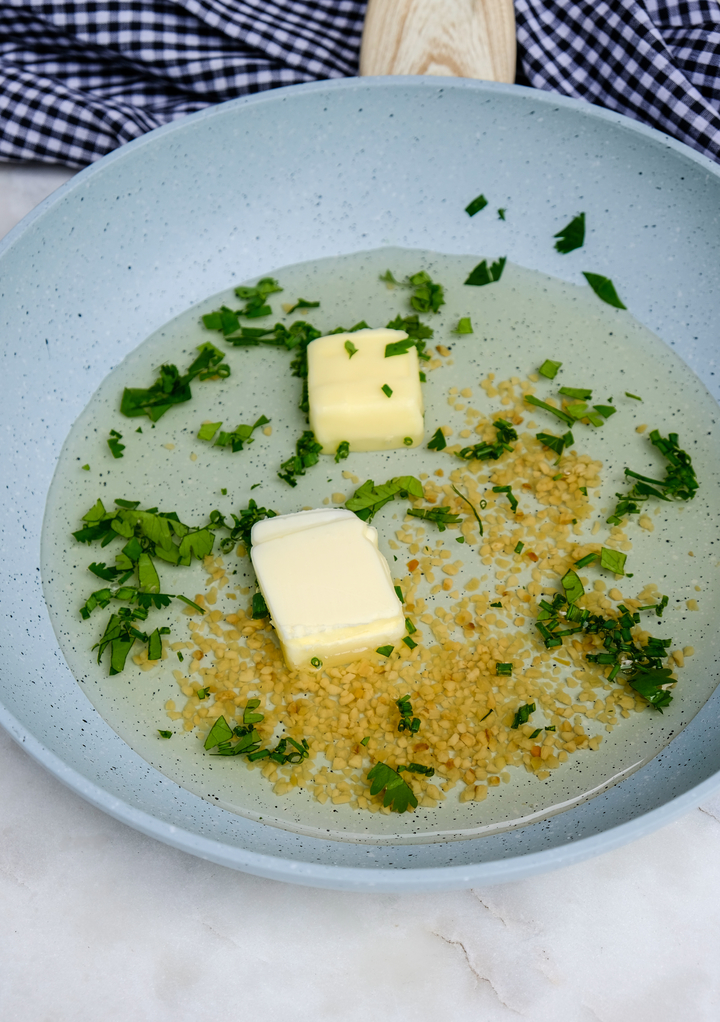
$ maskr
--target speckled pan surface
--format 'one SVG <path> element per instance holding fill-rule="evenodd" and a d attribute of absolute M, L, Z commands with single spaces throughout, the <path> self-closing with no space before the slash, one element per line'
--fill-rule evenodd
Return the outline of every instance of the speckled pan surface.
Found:
<path fill-rule="evenodd" d="M 716 309 L 720 289 L 719 170 L 694 152 L 616 115 L 525 89 L 458 80 L 387 79 L 325 83 L 274 91 L 209 110 L 131 144 L 80 174 L 23 222 L 0 246 L 0 288 L 4 393 L 0 537 L 2 565 L 1 722 L 39 761 L 91 802 L 144 832 L 213 861 L 275 878 L 348 889 L 430 890 L 507 880 L 595 854 L 665 823 L 717 787 L 720 756 L 717 691 L 686 729 L 650 764 L 592 801 L 518 830 L 457 842 L 389 846 L 330 841 L 269 827 L 214 807 L 147 766 L 102 720 L 73 678 L 57 646 L 41 594 L 39 546 L 45 499 L 59 452 L 70 427 L 108 371 L 157 328 L 193 304 L 229 285 L 294 262 L 388 245 L 472 254 L 503 250 L 513 262 L 579 283 L 583 278 L 546 245 L 548 225 L 560 213 L 582 209 L 603 226 L 604 247 L 596 247 L 593 270 L 623 281 L 623 297 L 636 318 L 673 346 L 718 400 Z M 482 241 L 459 201 L 482 190 L 512 201 L 515 216 L 506 224 L 484 223 Z"/>

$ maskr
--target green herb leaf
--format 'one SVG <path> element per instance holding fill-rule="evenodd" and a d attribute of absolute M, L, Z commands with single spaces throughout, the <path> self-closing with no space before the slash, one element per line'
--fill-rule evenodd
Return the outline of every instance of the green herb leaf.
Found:
<path fill-rule="evenodd" d="M 481 194 L 471 201 L 465 210 L 471 218 L 488 205 L 488 202 L 484 195 Z"/>
<path fill-rule="evenodd" d="M 206 423 L 202 424 L 198 432 L 197 437 L 199 439 L 207 441 L 211 441 L 222 424 L 222 422 L 215 423 Z"/>
<path fill-rule="evenodd" d="M 406 512 L 410 516 L 432 522 L 437 525 L 440 532 L 445 531 L 447 525 L 458 524 L 461 522 L 460 516 L 450 512 L 450 508 L 446 506 L 435 508 L 426 509 L 411 508 Z"/>
<path fill-rule="evenodd" d="M 668 706 L 672 700 L 672 696 L 663 686 L 675 682 L 670 668 L 640 668 L 628 680 L 629 685 L 651 704 L 662 713 L 664 707 Z"/>
<path fill-rule="evenodd" d="M 459 319 L 457 326 L 454 332 L 461 335 L 473 334 L 473 330 L 470 317 L 464 317 Z"/>
<path fill-rule="evenodd" d="M 123 452 L 126 446 L 118 442 L 122 439 L 122 435 L 114 429 L 110 431 L 110 436 L 107 441 L 108 445 L 113 456 L 116 459 L 124 457 Z"/>
<path fill-rule="evenodd" d="M 121 413 L 129 417 L 147 415 L 153 422 L 157 422 L 173 405 L 186 402 L 191 399 L 190 382 L 197 377 L 201 380 L 210 379 L 214 377 L 225 378 L 230 375 L 230 369 L 222 360 L 224 356 L 214 345 L 206 343 L 198 347 L 199 355 L 190 366 L 184 375 L 180 375 L 176 365 L 164 365 L 160 367 L 160 374 L 153 385 L 148 388 L 124 388 L 121 404 Z"/>
<path fill-rule="evenodd" d="M 663 438 L 656 429 L 648 435 L 651 442 L 668 462 L 664 480 L 658 480 L 644 476 L 626 468 L 625 476 L 637 480 L 627 495 L 615 494 L 619 502 L 607 522 L 611 524 L 619 524 L 626 514 L 638 514 L 641 509 L 640 505 L 652 497 L 667 501 L 693 499 L 699 486 L 690 455 L 679 447 L 677 433 L 670 433 L 667 438 Z"/>
<path fill-rule="evenodd" d="M 385 657 L 389 657 L 392 653 L 395 648 L 391 645 L 387 645 L 377 648 L 376 651 L 377 653 Z"/>
<path fill-rule="evenodd" d="M 505 221 L 506 208 L 499 208 L 497 211 L 498 218 L 503 221 Z"/>
<path fill-rule="evenodd" d="M 421 499 L 424 495 L 421 482 L 413 476 L 401 476 L 389 480 L 384 484 L 380 484 L 376 487 L 372 480 L 367 480 L 356 490 L 354 495 L 344 505 L 364 521 L 371 521 L 375 514 L 387 503 L 396 497 L 403 499 Z"/>
<path fill-rule="evenodd" d="M 390 398 L 392 396 L 393 390 L 386 384 L 384 384 L 381 388 L 381 390 L 385 393 L 386 397 Z"/>
<path fill-rule="evenodd" d="M 384 356 L 385 358 L 397 356 L 405 354 L 409 351 L 409 349 L 415 346 L 415 342 L 412 338 L 408 337 L 407 338 L 394 342 L 388 343 L 385 348 Z"/>
<path fill-rule="evenodd" d="M 498 460 L 506 452 L 512 452 L 513 448 L 509 443 L 518 439 L 518 433 L 507 420 L 500 418 L 493 423 L 496 433 L 496 440 L 493 444 L 484 441 L 469 447 L 464 448 L 457 452 L 457 456 L 464 460 L 476 459 L 481 460 Z"/>
<path fill-rule="evenodd" d="M 488 266 L 485 259 L 473 269 L 464 283 L 467 285 L 480 286 L 486 285 L 500 280 L 506 263 L 506 257 L 502 257 Z"/>
<path fill-rule="evenodd" d="M 522 552 L 524 548 L 524 543 L 520 541 L 515 545 L 514 552 L 518 554 L 522 553 Z"/>
<path fill-rule="evenodd" d="M 561 579 L 561 583 L 564 590 L 566 599 L 568 604 L 573 604 L 584 595 L 584 588 L 578 574 L 570 568 Z"/>
<path fill-rule="evenodd" d="M 543 729 L 542 728 L 538 728 L 533 731 L 528 737 L 531 741 L 535 739 L 541 734 Z"/>
<path fill-rule="evenodd" d="M 513 493 L 511 486 L 495 486 L 491 489 L 496 493 L 505 493 L 510 504 L 512 513 L 513 512 L 514 514 L 518 506 L 518 502 Z"/>
<path fill-rule="evenodd" d="M 294 488 L 297 484 L 297 476 L 305 475 L 305 470 L 318 463 L 322 445 L 316 441 L 314 434 L 311 430 L 305 430 L 296 443 L 296 453 L 288 459 L 282 463 L 278 476 Z"/>
<path fill-rule="evenodd" d="M 574 445 L 574 438 L 572 432 L 567 432 L 566 434 L 559 436 L 547 433 L 542 433 L 536 434 L 536 439 L 544 446 L 551 450 L 560 457 L 566 447 Z"/>
<path fill-rule="evenodd" d="M 336 451 L 334 459 L 335 463 L 338 463 L 342 460 L 346 460 L 349 456 L 350 449 L 348 441 L 341 441 Z"/>
<path fill-rule="evenodd" d="M 624 571 L 627 555 L 622 552 L 602 547 L 600 554 L 600 566 L 613 572 L 618 575 L 625 575 Z"/>
<path fill-rule="evenodd" d="M 627 309 L 620 299 L 613 284 L 612 280 L 604 276 L 583 271 L 583 275 L 590 286 L 600 299 L 612 306 L 621 309 Z"/>
<path fill-rule="evenodd" d="M 593 405 L 594 409 L 601 415 L 606 419 L 612 415 L 616 413 L 616 408 L 610 405 Z"/>
<path fill-rule="evenodd" d="M 625 392 L 625 396 L 632 399 L 639 401 L 640 401 L 644 400 L 642 398 L 629 392 Z"/>
<path fill-rule="evenodd" d="M 585 213 L 583 212 L 571 220 L 569 224 L 554 235 L 555 238 L 559 239 L 555 244 L 555 249 L 562 254 L 566 254 L 583 246 L 585 233 Z"/>
<path fill-rule="evenodd" d="M 575 421 L 573 417 L 565 412 L 550 405 L 536 398 L 532 395 L 524 395 L 524 401 L 533 406 L 542 408 L 558 418 L 567 425 L 572 427 Z"/>
<path fill-rule="evenodd" d="M 575 567 L 580 569 L 592 563 L 599 558 L 599 553 L 591 553 L 586 555 L 576 562 L 575 563 Z"/>
<path fill-rule="evenodd" d="M 220 716 L 213 725 L 205 741 L 204 746 L 205 750 L 209 750 L 221 744 L 230 740 L 233 736 L 233 731 L 228 724 L 224 716 Z"/>
<path fill-rule="evenodd" d="M 443 450 L 448 446 L 442 429 L 439 426 L 438 428 L 427 445 L 428 449 L 439 451 Z"/>
<path fill-rule="evenodd" d="M 480 537 L 484 535 L 483 525 L 479 515 L 476 509 L 470 500 L 466 497 L 452 484 L 451 484 L 454 491 L 470 508 L 475 518 L 479 528 Z M 486 503 L 484 500 L 481 505 L 481 509 L 485 509 Z"/>
<path fill-rule="evenodd" d="M 536 709 L 535 702 L 529 704 L 525 704 L 519 707 L 515 714 L 511 727 L 512 729 L 516 729 L 528 722 L 530 716 Z"/>
<path fill-rule="evenodd" d="M 559 389 L 559 393 L 564 396 L 570 397 L 579 401 L 588 401 L 592 396 L 592 390 L 583 388 L 561 387 Z"/>
<path fill-rule="evenodd" d="M 562 362 L 546 359 L 538 369 L 539 374 L 549 379 L 554 379 L 562 365 Z"/>
<path fill-rule="evenodd" d="M 344 347 L 347 352 L 350 359 L 358 352 L 358 348 L 357 348 L 352 341 L 348 340 L 344 342 Z"/>
<path fill-rule="evenodd" d="M 290 308 L 286 310 L 287 314 L 289 315 L 293 313 L 298 309 L 305 309 L 316 308 L 320 306 L 320 302 L 318 301 L 314 302 L 305 300 L 301 298 Z"/>
<path fill-rule="evenodd" d="M 386 764 L 379 762 L 369 771 L 367 777 L 371 784 L 371 796 L 375 796 L 384 790 L 383 806 L 400 813 L 407 811 L 408 807 L 416 808 L 418 803 L 411 789 L 398 773 Z"/>
<path fill-rule="evenodd" d="M 168 730 L 164 730 L 158 729 L 158 733 L 162 739 L 170 739 L 172 736 L 172 732 Z"/>
<path fill-rule="evenodd" d="M 496 676 L 511 676 L 513 672 L 513 667 L 512 663 L 504 663 L 496 662 Z"/>

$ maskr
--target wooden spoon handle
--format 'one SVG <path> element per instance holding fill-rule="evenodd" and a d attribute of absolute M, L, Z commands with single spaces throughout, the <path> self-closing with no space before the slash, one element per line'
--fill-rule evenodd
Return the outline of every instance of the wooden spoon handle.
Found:
<path fill-rule="evenodd" d="M 515 76 L 516 46 L 513 0 L 369 0 L 364 26 L 360 62 L 360 75 L 433 75 L 465 77 L 513 83 Z"/>

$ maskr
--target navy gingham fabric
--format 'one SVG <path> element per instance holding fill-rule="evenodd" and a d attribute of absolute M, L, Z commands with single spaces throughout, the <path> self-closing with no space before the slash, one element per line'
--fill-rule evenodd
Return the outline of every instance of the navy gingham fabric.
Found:
<path fill-rule="evenodd" d="M 37 160 L 80 167 L 160 125 L 223 100 L 273 87 L 356 74 L 366 0 L 96 0 L 0 0 L 0 160 Z M 720 2 L 716 0 L 645 0 L 617 2 L 556 0 L 516 0 L 519 82 L 595 103 L 660 128 L 720 162 Z"/>

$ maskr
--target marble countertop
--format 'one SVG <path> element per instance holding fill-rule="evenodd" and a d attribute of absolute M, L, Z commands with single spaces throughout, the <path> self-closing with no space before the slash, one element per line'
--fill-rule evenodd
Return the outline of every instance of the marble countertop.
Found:
<path fill-rule="evenodd" d="M 166 1022 L 283 1014 L 300 1022 L 405 1022 L 431 1022 L 448 1017 L 454 1022 L 495 1022 L 523 1018 L 538 1022 L 717 1022 L 720 1010 L 720 795 L 641 841 L 581 864 L 528 880 L 460 892 L 428 895 L 350 894 L 291 886 L 231 871 L 166 847 L 116 822 L 63 787 L 0 731 L 0 1014 L 4 1022 Z M 64 168 L 0 165 L 0 237 L 73 172 Z"/>

